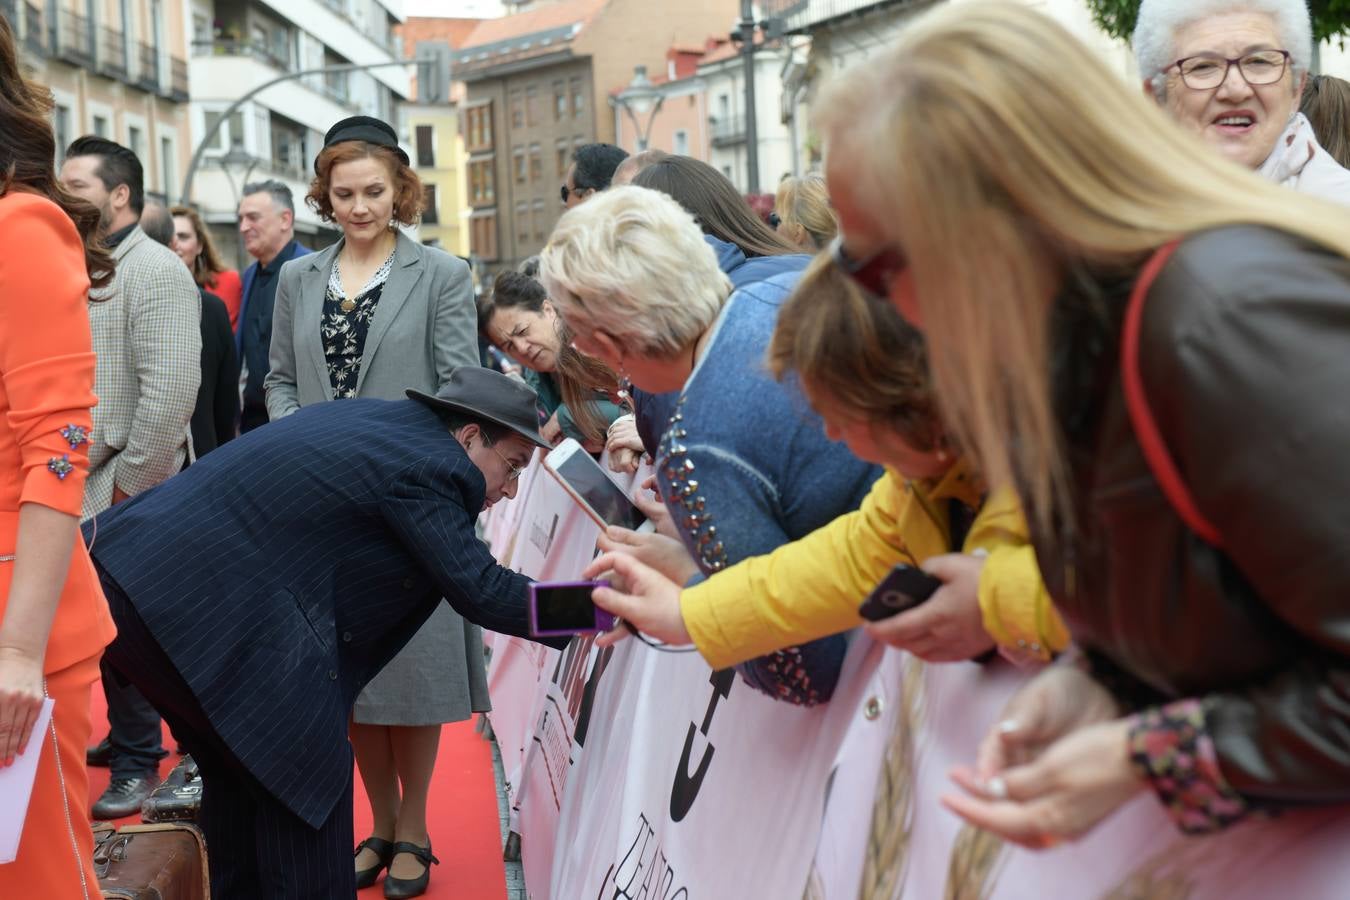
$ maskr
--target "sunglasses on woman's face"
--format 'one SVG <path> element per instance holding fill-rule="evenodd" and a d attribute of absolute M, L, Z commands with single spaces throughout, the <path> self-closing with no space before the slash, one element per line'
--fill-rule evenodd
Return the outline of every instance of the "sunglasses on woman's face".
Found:
<path fill-rule="evenodd" d="M 872 295 L 883 298 L 888 296 L 891 284 L 897 275 L 907 267 L 907 261 L 900 251 L 891 247 L 885 247 L 861 259 L 856 259 L 849 255 L 843 243 L 843 234 L 839 233 L 831 242 L 829 252 L 831 260 L 838 269 L 848 275 L 858 287 Z"/>
<path fill-rule="evenodd" d="M 574 195 L 581 196 L 587 193 L 593 193 L 594 191 L 588 188 L 570 188 L 564 183 L 560 188 L 560 194 L 561 200 L 564 205 L 568 202 L 570 196 Z"/>

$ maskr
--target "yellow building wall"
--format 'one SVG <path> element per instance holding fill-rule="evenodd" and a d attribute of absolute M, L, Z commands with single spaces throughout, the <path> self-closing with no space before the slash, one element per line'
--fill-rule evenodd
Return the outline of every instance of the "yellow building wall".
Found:
<path fill-rule="evenodd" d="M 437 240 L 442 250 L 466 258 L 470 251 L 467 194 L 467 156 L 459 129 L 459 109 L 454 105 L 409 107 L 407 117 L 409 144 L 414 154 L 415 170 L 425 185 L 434 185 L 436 190 L 439 223 L 420 225 L 419 236 L 423 242 Z M 432 127 L 434 136 L 434 166 L 417 166 L 417 129 L 419 125 Z"/>

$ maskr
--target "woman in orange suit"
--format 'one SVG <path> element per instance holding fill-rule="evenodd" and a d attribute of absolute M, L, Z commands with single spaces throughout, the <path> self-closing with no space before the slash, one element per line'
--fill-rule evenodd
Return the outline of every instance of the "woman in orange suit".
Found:
<path fill-rule="evenodd" d="M 50 92 L 21 78 L 10 24 L 0 17 L 0 190 L 0 767 L 12 765 L 21 747 L 39 754 L 36 778 L 15 862 L 0 865 L 0 898 L 40 895 L 55 900 L 100 898 L 91 863 L 93 841 L 86 814 L 88 788 L 84 757 L 90 733 L 90 688 L 99 677 L 99 658 L 116 633 L 78 529 L 87 462 L 95 365 L 87 306 L 90 283 L 103 284 L 112 276 L 111 260 L 95 239 L 99 212 L 58 189 L 54 171 L 55 139 L 48 123 Z M 55 700 L 53 724 L 37 734 L 33 725 L 45 694 Z"/>

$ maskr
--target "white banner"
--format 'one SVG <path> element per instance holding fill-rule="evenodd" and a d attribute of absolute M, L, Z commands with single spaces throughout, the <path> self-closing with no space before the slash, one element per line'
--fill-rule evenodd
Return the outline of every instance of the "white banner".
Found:
<path fill-rule="evenodd" d="M 879 648 L 862 636 L 853 639 L 836 694 L 827 706 L 808 709 L 782 704 L 751 689 L 730 671 L 714 673 L 697 654 L 659 652 L 630 638 L 611 651 L 596 652 L 591 641 L 575 641 L 562 653 L 493 634 L 492 718 L 513 788 L 513 826 L 520 832 L 529 895 L 536 900 L 718 900 L 744 898 L 828 900 L 1086 898 L 1193 900 L 1328 900 L 1345 897 L 1350 878 L 1350 813 L 1344 808 L 1290 812 L 1203 838 L 1181 836 L 1152 795 L 1143 793 L 1081 842 L 1042 852 L 1023 851 L 966 826 L 939 804 L 941 794 L 956 790 L 946 775 L 952 766 L 972 763 L 980 738 L 1029 675 L 1003 663 L 927 665 L 899 651 Z M 489 520 L 502 560 L 527 575 L 554 580 L 573 580 L 592 556 L 596 528 L 545 473 L 499 512 L 512 517 L 514 533 Z"/>

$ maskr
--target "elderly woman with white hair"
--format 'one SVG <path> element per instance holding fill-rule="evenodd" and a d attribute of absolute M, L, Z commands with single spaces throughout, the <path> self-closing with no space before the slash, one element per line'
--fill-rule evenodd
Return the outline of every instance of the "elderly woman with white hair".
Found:
<path fill-rule="evenodd" d="M 540 276 L 580 351 L 598 358 L 647 393 L 682 392 L 655 458 L 658 490 L 687 549 L 704 575 L 798 539 L 858 506 L 881 470 L 852 456 L 844 445 L 828 440 L 821 421 L 795 386 L 779 384 L 762 364 L 780 309 L 800 274 L 790 272 L 734 290 L 692 215 L 666 194 L 638 186 L 612 188 L 563 215 L 541 257 Z M 761 657 L 737 668 L 751 685 L 777 699 L 805 706 L 826 701 L 834 690 L 845 648 L 844 638 L 835 636 Z M 745 609 L 721 609 L 723 627 L 734 628 Z"/>
<path fill-rule="evenodd" d="M 1176 120 L 1232 160 L 1277 183 L 1333 201 L 1350 203 L 1350 173 L 1319 145 L 1307 118 L 1299 112 L 1299 102 L 1307 80 L 1313 45 L 1309 12 L 1303 0 L 1142 0 L 1132 43 L 1145 88 Z"/>

